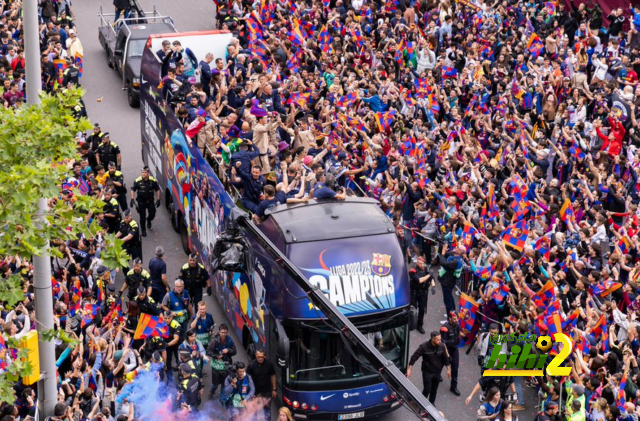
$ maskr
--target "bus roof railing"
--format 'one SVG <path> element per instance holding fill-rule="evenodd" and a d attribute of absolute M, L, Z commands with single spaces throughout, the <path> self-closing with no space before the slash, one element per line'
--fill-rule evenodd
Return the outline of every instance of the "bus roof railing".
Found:
<path fill-rule="evenodd" d="M 237 188 L 231 184 L 223 169 L 224 169 L 225 164 L 220 158 L 220 157 L 209 145 L 205 144 L 205 155 L 209 156 L 216 162 L 218 170 L 216 175 L 225 188 L 227 192 L 235 203 L 240 199 L 240 194 Z"/>

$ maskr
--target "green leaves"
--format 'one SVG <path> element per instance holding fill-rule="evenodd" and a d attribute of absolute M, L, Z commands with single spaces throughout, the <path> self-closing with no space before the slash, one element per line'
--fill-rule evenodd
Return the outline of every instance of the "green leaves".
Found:
<path fill-rule="evenodd" d="M 90 129 L 91 125 L 87 119 L 75 120 L 73 110 L 80 102 L 83 92 L 79 89 L 70 89 L 52 96 L 43 94 L 39 105 L 26 105 L 16 110 L 0 107 L 0 200 L 0 255 L 9 256 L 17 255 L 27 260 L 36 255 L 41 255 L 51 243 L 75 239 L 80 233 L 89 238 L 97 234 L 97 226 L 88 224 L 89 215 L 104 205 L 100 200 L 75 192 L 76 200 L 73 204 L 65 203 L 60 199 L 61 182 L 72 175 L 70 165 L 78 156 L 76 134 Z M 30 374 L 32 367 L 26 360 L 18 358 L 0 376 L 0 402 L 14 402 L 12 386 L 19 378 Z M 25 299 L 21 275 L 14 275 L 0 283 L 0 301 L 4 301 L 10 309 Z M 122 248 L 122 242 L 111 235 L 106 238 L 106 250 L 102 251 L 103 264 L 111 268 L 127 265 L 128 257 Z M 43 332 L 46 340 L 59 339 L 69 344 L 78 343 L 63 331 Z M 38 203 L 41 198 L 48 199 L 48 208 L 44 214 L 44 224 L 39 217 Z M 61 255 L 56 247 L 49 247 L 51 255 Z"/>
<path fill-rule="evenodd" d="M 73 337 L 69 335 L 63 330 L 59 329 L 58 330 L 52 329 L 39 332 L 39 336 L 40 335 L 44 341 L 60 340 L 65 343 L 70 347 L 74 347 L 78 345 L 79 341 Z"/>
<path fill-rule="evenodd" d="M 22 280 L 21 276 L 16 274 L 17 275 L 12 275 L 7 279 L 0 283 L 0 300 L 1 300 L 7 303 L 7 308 L 14 308 L 16 304 L 24 300 L 25 296 L 24 296 L 22 284 Z"/>

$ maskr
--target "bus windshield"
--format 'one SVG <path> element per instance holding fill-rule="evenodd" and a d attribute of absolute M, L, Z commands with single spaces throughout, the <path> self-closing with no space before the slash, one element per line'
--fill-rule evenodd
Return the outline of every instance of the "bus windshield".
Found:
<path fill-rule="evenodd" d="M 359 387 L 381 382 L 379 375 L 369 367 L 364 357 L 358 353 L 337 333 L 331 330 L 321 321 L 304 321 L 287 327 L 287 333 L 292 344 L 287 379 L 289 386 L 298 390 L 329 390 Z M 384 323 L 369 327 L 359 329 L 383 355 L 401 370 L 405 369 L 407 361 L 407 344 L 409 331 L 406 317 L 398 317 Z"/>

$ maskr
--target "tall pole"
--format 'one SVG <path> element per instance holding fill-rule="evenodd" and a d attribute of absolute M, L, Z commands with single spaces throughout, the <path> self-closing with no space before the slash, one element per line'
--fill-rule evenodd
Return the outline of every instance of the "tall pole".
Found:
<path fill-rule="evenodd" d="M 53 414 L 57 399 L 55 353 L 55 345 L 53 341 L 44 341 L 42 331 L 53 330 L 53 307 L 50 258 L 48 247 L 44 247 L 39 256 L 33 256 L 36 327 L 39 334 L 38 344 L 39 348 L 40 379 L 37 385 L 37 392 L 38 398 L 37 407 L 40 421 Z M 25 51 L 25 59 L 27 103 L 31 105 L 36 105 L 40 103 L 41 79 L 40 51 L 39 25 L 37 0 L 23 0 Z M 48 206 L 46 198 L 41 198 L 38 202 L 38 224 L 44 224 Z"/>

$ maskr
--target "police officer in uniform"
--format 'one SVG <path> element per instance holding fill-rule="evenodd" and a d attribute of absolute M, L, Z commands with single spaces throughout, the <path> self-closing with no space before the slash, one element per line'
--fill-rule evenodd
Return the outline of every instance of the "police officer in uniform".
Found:
<path fill-rule="evenodd" d="M 147 293 L 147 288 L 143 285 L 139 285 L 137 289 L 137 295 L 135 300 L 139 308 L 141 313 L 149 314 L 154 316 L 158 316 L 161 311 L 158 305 Z"/>
<path fill-rule="evenodd" d="M 442 337 L 442 341 L 445 345 L 447 349 L 451 365 L 451 383 L 450 390 L 455 396 L 460 396 L 460 392 L 457 388 L 458 379 L 459 357 L 458 345 L 459 345 L 461 337 L 461 331 L 457 314 L 454 312 L 450 312 L 446 323 L 441 327 L 440 332 Z"/>
<path fill-rule="evenodd" d="M 127 287 L 128 289 L 128 300 L 133 301 L 138 293 L 138 289 L 141 285 L 145 290 L 150 289 L 150 276 L 148 272 L 143 269 L 141 259 L 133 259 L 133 268 L 126 273 L 125 281 L 122 286 L 120 292 L 120 297 Z M 141 312 L 145 312 L 141 308 Z"/>
<path fill-rule="evenodd" d="M 191 411 L 196 411 L 201 401 L 202 387 L 202 381 L 196 376 L 195 371 L 189 364 L 182 364 L 180 367 L 181 380 L 178 389 L 177 401 L 181 406 L 186 404 Z"/>
<path fill-rule="evenodd" d="M 424 335 L 425 331 L 423 327 L 424 321 L 424 316 L 427 310 L 428 300 L 428 295 L 429 287 L 434 285 L 435 281 L 428 272 L 426 267 L 424 258 L 421 257 L 417 259 L 416 266 L 409 271 L 410 277 L 410 283 L 411 301 L 412 305 L 418 309 L 417 331 Z"/>
<path fill-rule="evenodd" d="M 120 225 L 121 220 L 120 215 L 119 204 L 117 200 L 113 198 L 113 194 L 112 190 L 107 188 L 104 192 L 104 196 L 103 201 L 104 201 L 103 212 L 105 219 L 107 222 L 109 227 L 108 232 L 113 233 L 117 232 Z"/>
<path fill-rule="evenodd" d="M 121 168 L 121 152 L 119 146 L 115 143 L 110 141 L 109 133 L 104 133 L 102 137 L 102 143 L 98 147 L 96 151 L 96 158 L 98 163 L 104 166 L 111 162 L 116 163 L 116 167 L 119 171 Z"/>
<path fill-rule="evenodd" d="M 167 378 L 170 383 L 173 379 L 173 372 L 172 361 L 175 360 L 178 365 L 179 361 L 177 353 L 181 340 L 182 332 L 180 323 L 175 320 L 174 315 L 171 311 L 164 311 L 163 315 L 165 322 L 169 328 L 168 337 L 166 340 L 166 358 Z"/>
<path fill-rule="evenodd" d="M 203 296 L 202 292 L 202 288 L 207 287 L 207 294 L 211 296 L 212 292 L 209 275 L 203 265 L 197 262 L 197 254 L 193 253 L 189 255 L 188 263 L 187 263 L 182 266 L 179 277 L 184 281 L 185 287 L 191 298 L 192 305 L 196 305 L 201 301 Z"/>
<path fill-rule="evenodd" d="M 79 81 L 79 77 L 80 73 L 78 67 L 77 67 L 73 58 L 67 58 L 67 67 L 63 73 L 63 88 L 67 88 L 70 82 L 76 87 L 80 86 Z"/>
<path fill-rule="evenodd" d="M 142 260 L 142 254 L 141 239 L 139 233 L 139 226 L 132 218 L 130 208 L 123 213 L 123 219 L 120 225 L 119 231 L 116 234 L 116 238 L 121 238 L 124 243 L 123 247 L 132 259 L 138 259 Z M 127 272 L 126 271 L 123 267 L 123 272 Z"/>
<path fill-rule="evenodd" d="M 156 179 L 149 175 L 149 169 L 146 165 L 142 170 L 141 176 L 136 179 L 131 189 L 131 200 L 130 207 L 135 207 L 140 215 L 140 221 L 142 232 L 142 236 L 146 236 L 146 228 L 150 229 L 156 212 L 156 208 L 160 206 L 160 189 Z M 137 192 L 137 206 L 134 197 L 134 192 Z M 155 197 L 155 206 L 154 204 Z"/>
<path fill-rule="evenodd" d="M 108 171 L 107 175 L 108 179 L 112 181 L 116 191 L 117 195 L 117 200 L 120 206 L 123 211 L 128 209 L 127 199 L 126 195 L 127 191 L 124 180 L 124 177 L 122 173 L 116 169 L 116 165 L 112 160 L 108 165 Z"/>
<path fill-rule="evenodd" d="M 96 151 L 102 142 L 102 139 L 104 135 L 98 123 L 94 124 L 93 132 L 91 135 L 87 137 L 86 142 L 89 143 L 91 151 Z"/>

